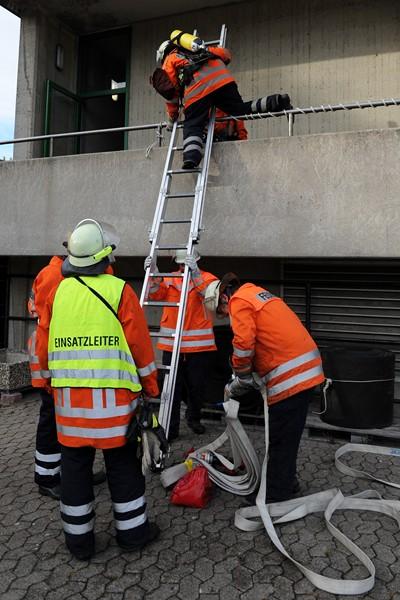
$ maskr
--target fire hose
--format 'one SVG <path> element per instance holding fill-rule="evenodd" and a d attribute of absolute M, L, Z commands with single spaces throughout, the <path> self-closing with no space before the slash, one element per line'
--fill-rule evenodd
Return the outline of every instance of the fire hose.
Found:
<path fill-rule="evenodd" d="M 345 497 L 339 489 L 335 488 L 279 503 L 265 504 L 269 437 L 269 429 L 267 395 L 265 385 L 260 390 L 263 397 L 265 421 L 265 454 L 261 471 L 258 459 L 253 447 L 238 418 L 239 403 L 232 399 L 224 403 L 227 425 L 226 431 L 213 442 L 190 454 L 188 459 L 207 468 L 211 480 L 224 490 L 237 495 L 247 495 L 256 489 L 261 478 L 255 506 L 238 509 L 235 514 L 235 526 L 244 531 L 255 531 L 264 528 L 275 547 L 300 570 L 311 583 L 320 589 L 334 594 L 349 595 L 360 595 L 372 589 L 375 583 L 375 566 L 366 553 L 331 523 L 334 513 L 339 510 L 357 510 L 379 512 L 395 519 L 400 529 L 400 500 L 384 500 L 376 490 L 367 490 L 354 495 Z M 338 579 L 325 576 L 311 570 L 292 557 L 280 541 L 275 525 L 286 523 L 300 519 L 315 512 L 323 512 L 327 528 L 334 538 L 358 558 L 370 575 L 363 579 Z M 360 444 L 346 444 L 335 452 L 335 465 L 343 474 L 370 479 L 400 489 L 400 484 L 394 483 L 378 478 L 371 474 L 348 466 L 341 462 L 341 457 L 348 452 L 362 452 L 393 456 L 400 456 L 400 449 Z M 185 463 L 166 470 L 161 476 L 163 486 L 168 487 L 189 470 Z M 230 475 L 219 472 L 210 462 L 207 453 L 227 468 L 235 471 L 242 463 L 246 472 L 242 475 Z M 233 463 L 215 451 L 220 447 L 229 439 L 233 458 Z"/>

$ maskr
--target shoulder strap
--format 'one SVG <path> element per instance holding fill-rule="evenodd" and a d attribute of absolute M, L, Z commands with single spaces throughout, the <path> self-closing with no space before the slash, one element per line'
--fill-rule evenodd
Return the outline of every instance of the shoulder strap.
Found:
<path fill-rule="evenodd" d="M 119 321 L 117 313 L 115 311 L 109 303 L 103 296 L 90 286 L 83 281 L 79 276 L 74 276 L 75 279 L 80 283 L 86 287 L 104 304 L 113 314 L 117 319 Z"/>

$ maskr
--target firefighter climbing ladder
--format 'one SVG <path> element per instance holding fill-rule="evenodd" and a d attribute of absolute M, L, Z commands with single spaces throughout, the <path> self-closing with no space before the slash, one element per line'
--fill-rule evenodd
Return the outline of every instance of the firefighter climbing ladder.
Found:
<path fill-rule="evenodd" d="M 164 382 L 160 402 L 159 421 L 168 436 L 172 407 L 172 402 L 175 386 L 188 291 L 190 282 L 190 272 L 186 264 L 183 274 L 161 273 L 156 270 L 157 258 L 160 251 L 175 251 L 183 248 L 190 255 L 194 245 L 198 243 L 202 226 L 202 219 L 215 121 L 215 109 L 210 116 L 203 160 L 200 167 L 191 169 L 176 169 L 173 165 L 176 153 L 182 153 L 183 147 L 179 145 L 178 138 L 182 125 L 175 121 L 173 126 L 153 221 L 149 236 L 151 264 L 146 270 L 140 301 L 141 306 L 145 308 L 158 307 L 174 307 L 177 311 L 177 319 L 175 333 L 151 332 L 151 336 L 157 338 L 173 338 L 173 343 L 170 367 L 163 364 L 157 366 L 165 371 Z M 151 280 L 156 277 L 181 277 L 182 281 L 180 296 L 178 302 L 174 303 L 149 299 L 149 291 Z M 163 227 L 172 227 L 186 224 L 189 230 L 188 239 L 182 243 L 167 244 L 161 243 Z M 188 203 L 192 202 L 192 212 L 190 218 L 168 217 L 170 205 L 180 199 L 186 199 Z M 173 179 L 191 175 L 197 175 L 194 189 L 184 192 L 175 193 L 171 192 Z M 225 46 L 227 28 L 222 25 L 219 39 L 205 42 L 207 46 L 214 45 Z"/>

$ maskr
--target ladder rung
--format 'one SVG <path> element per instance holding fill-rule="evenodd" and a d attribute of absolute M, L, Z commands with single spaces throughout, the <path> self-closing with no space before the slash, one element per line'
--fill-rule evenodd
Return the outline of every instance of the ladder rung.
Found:
<path fill-rule="evenodd" d="M 153 301 L 150 300 L 142 302 L 144 303 L 142 304 L 148 306 L 175 307 L 179 307 L 180 305 L 180 303 L 169 302 L 159 301 Z"/>
<path fill-rule="evenodd" d="M 183 193 L 167 194 L 166 197 L 169 198 L 185 198 L 194 197 L 195 195 L 194 191 L 189 193 Z"/>
<path fill-rule="evenodd" d="M 174 146 L 176 147 L 171 148 L 175 151 L 183 151 L 183 146 Z"/>
<path fill-rule="evenodd" d="M 159 331 L 155 331 L 157 332 L 150 332 L 150 336 L 153 337 L 174 338 L 175 336 L 175 334 L 168 334 L 162 333 Z"/>
<path fill-rule="evenodd" d="M 154 274 L 154 276 L 161 277 L 169 277 L 178 278 L 182 278 L 184 277 L 184 273 L 171 272 L 167 272 L 163 273 L 159 272 L 160 273 Z"/>
<path fill-rule="evenodd" d="M 184 169 L 168 170 L 167 173 L 169 175 L 180 174 L 195 173 L 199 173 L 201 172 L 201 168 L 195 168 L 191 169 Z"/>
<path fill-rule="evenodd" d="M 219 38 L 218 40 L 216 40 L 206 41 L 205 44 L 207 46 L 219 46 L 220 42 Z"/>
<path fill-rule="evenodd" d="M 192 219 L 162 219 L 161 218 L 160 223 L 165 224 L 172 224 L 187 223 L 191 223 L 192 221 Z"/>
<path fill-rule="evenodd" d="M 187 249 L 187 245 L 185 244 L 176 244 L 174 245 L 156 246 L 156 249 L 159 250 L 170 250 Z"/>
<path fill-rule="evenodd" d="M 169 365 L 165 365 L 161 363 L 157 362 L 156 361 L 156 365 L 157 369 L 160 369 L 168 371 L 170 370 L 170 366 Z"/>

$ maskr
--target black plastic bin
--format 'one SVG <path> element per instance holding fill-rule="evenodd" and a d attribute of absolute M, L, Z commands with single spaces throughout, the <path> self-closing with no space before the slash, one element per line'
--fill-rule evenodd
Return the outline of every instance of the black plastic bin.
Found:
<path fill-rule="evenodd" d="M 395 361 L 395 354 L 387 350 L 357 346 L 334 346 L 322 351 L 323 364 L 325 376 L 333 381 L 326 390 L 326 404 L 323 392 L 321 396 L 321 418 L 324 422 L 341 427 L 363 429 L 388 427 L 392 424 L 393 418 Z"/>

